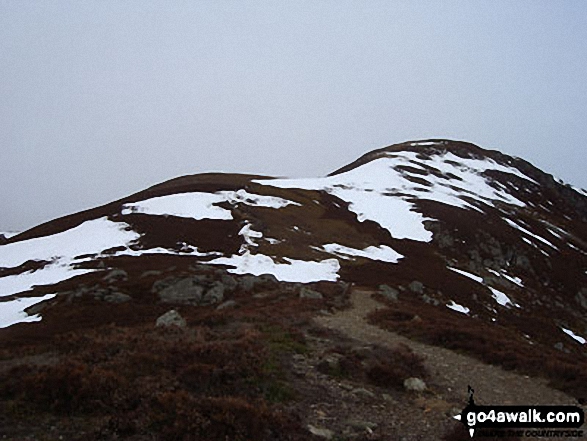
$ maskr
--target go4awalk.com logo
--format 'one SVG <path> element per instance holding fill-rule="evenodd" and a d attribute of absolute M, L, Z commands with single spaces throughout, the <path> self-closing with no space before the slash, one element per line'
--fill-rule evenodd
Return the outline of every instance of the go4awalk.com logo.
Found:
<path fill-rule="evenodd" d="M 584 411 L 578 406 L 496 406 L 476 405 L 473 398 L 474 390 L 469 386 L 469 399 L 467 405 L 460 414 L 454 417 L 465 425 L 472 438 L 478 430 L 478 435 L 488 436 L 549 437 L 583 437 L 583 430 L 579 430 L 584 423 Z M 500 429 L 500 434 L 494 431 Z"/>

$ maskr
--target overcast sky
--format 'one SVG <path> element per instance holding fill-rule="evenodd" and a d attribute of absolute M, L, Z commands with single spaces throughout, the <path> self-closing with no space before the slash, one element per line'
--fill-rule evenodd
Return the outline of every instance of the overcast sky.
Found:
<path fill-rule="evenodd" d="M 296 177 L 323 176 L 370 150 L 408 140 L 431 138 L 457 139 L 525 158 L 538 167 L 577 186 L 587 188 L 587 2 L 583 0 L 397 1 L 250 1 L 104 1 L 54 1 L 0 0 L 0 230 L 23 230 L 53 218 L 102 204 L 180 175 L 212 171 L 237 172 Z"/>

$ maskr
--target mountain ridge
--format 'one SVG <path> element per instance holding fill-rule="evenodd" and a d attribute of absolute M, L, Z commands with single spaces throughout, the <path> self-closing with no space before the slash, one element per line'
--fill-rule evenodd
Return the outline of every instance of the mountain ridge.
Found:
<path fill-rule="evenodd" d="M 587 192 L 557 179 L 553 176 L 545 173 L 524 159 L 504 154 L 496 150 L 487 150 L 469 142 L 435 138 L 416 141 L 410 141 L 394 144 L 367 152 L 356 160 L 326 175 L 328 177 L 347 172 L 393 152 L 406 151 L 422 152 L 422 146 L 435 153 L 450 152 L 460 154 L 463 158 L 486 157 L 499 160 L 509 165 L 516 163 L 517 168 L 532 175 L 548 188 L 561 184 L 568 197 L 575 192 L 584 197 Z M 198 174 L 182 176 L 170 179 L 114 201 L 92 208 L 60 217 L 46 222 L 21 232 L 7 239 L 21 240 L 31 238 L 37 234 L 42 235 L 43 227 L 61 219 L 65 220 L 111 206 L 141 199 L 165 195 L 174 192 L 187 192 L 197 190 L 205 190 L 208 185 L 212 188 L 219 190 L 226 186 L 233 187 L 225 181 L 243 184 L 254 179 L 297 179 L 295 178 L 278 178 L 271 176 L 244 174 L 238 173 L 207 172 Z M 578 204 L 583 218 L 587 220 L 587 205 L 581 197 Z"/>

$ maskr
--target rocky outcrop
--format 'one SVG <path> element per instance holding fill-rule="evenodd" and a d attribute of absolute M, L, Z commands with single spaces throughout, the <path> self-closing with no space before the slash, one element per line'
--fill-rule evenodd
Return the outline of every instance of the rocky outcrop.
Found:
<path fill-rule="evenodd" d="M 195 275 L 186 277 L 171 277 L 158 281 L 153 284 L 152 291 L 162 303 L 192 305 L 201 305 L 216 304 L 222 302 L 224 298 L 225 286 L 222 282 L 214 281 L 207 275 Z"/>

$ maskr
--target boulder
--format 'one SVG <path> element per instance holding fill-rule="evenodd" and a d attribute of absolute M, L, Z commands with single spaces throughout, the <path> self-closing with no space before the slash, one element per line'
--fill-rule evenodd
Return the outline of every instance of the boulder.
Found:
<path fill-rule="evenodd" d="M 378 289 L 379 294 L 383 295 L 385 298 L 391 301 L 397 301 L 398 299 L 399 292 L 398 290 L 387 285 L 383 284 L 384 285 L 379 285 L 379 291 Z"/>
<path fill-rule="evenodd" d="M 180 328 L 186 328 L 186 321 L 177 311 L 172 309 L 161 316 L 156 320 L 156 327 L 165 327 L 176 326 Z"/>
<path fill-rule="evenodd" d="M 415 377 L 411 377 L 404 380 L 403 385 L 405 389 L 409 391 L 422 392 L 426 390 L 426 384 L 422 379 Z"/>

